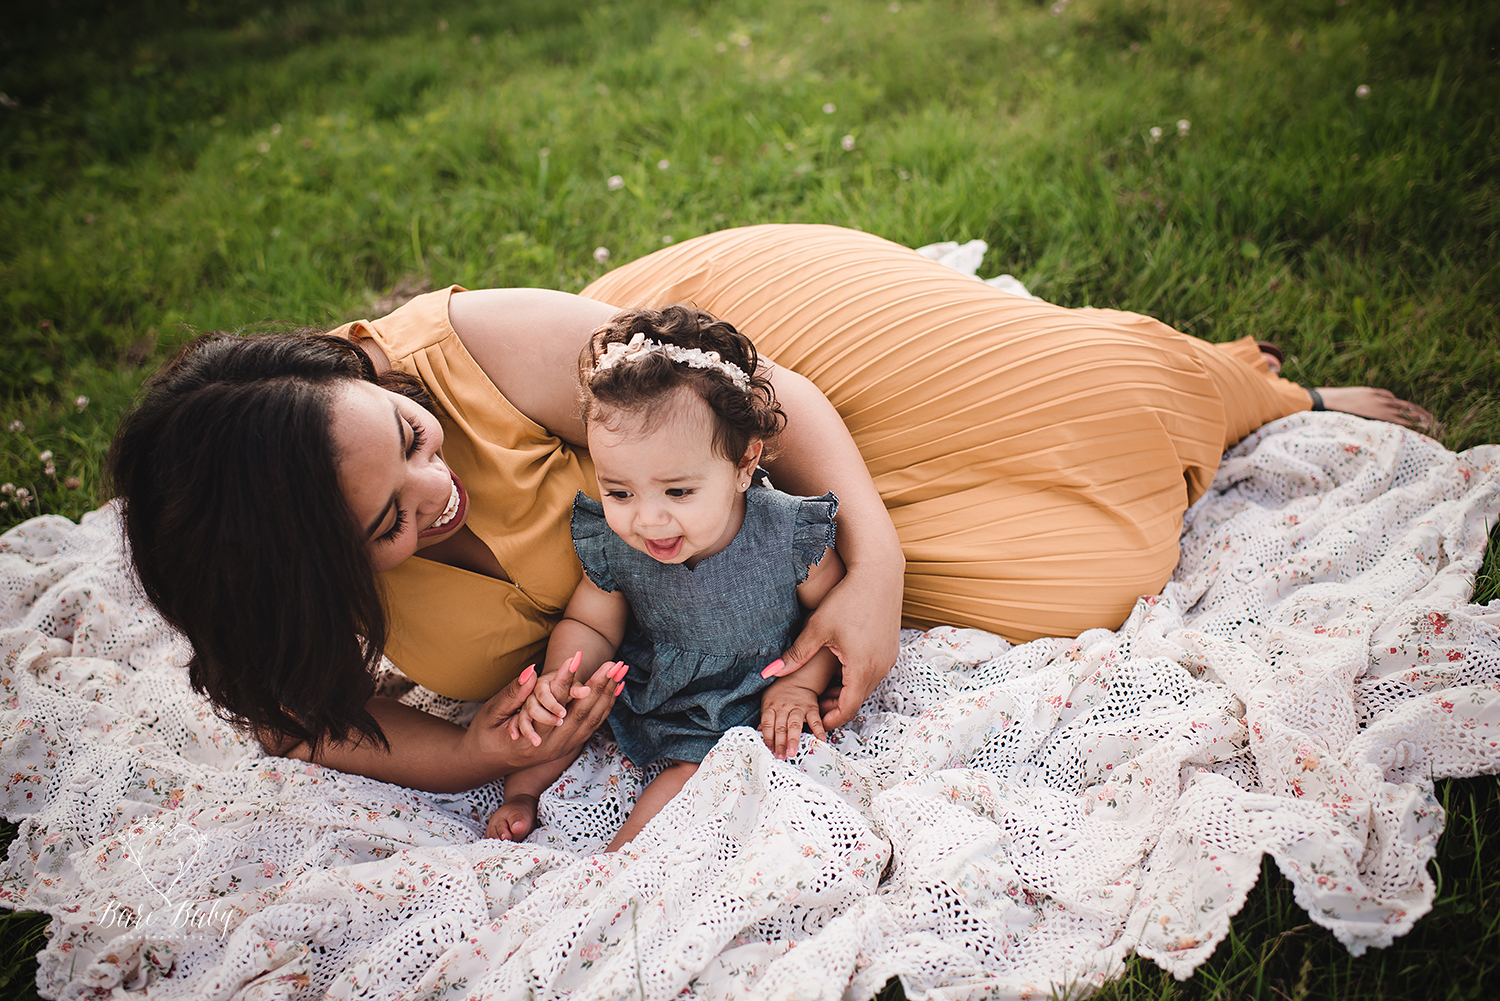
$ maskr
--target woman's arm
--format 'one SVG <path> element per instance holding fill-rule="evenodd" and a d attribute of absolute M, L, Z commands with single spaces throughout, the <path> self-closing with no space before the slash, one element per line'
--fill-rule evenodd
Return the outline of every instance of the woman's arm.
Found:
<path fill-rule="evenodd" d="M 589 680 L 587 696 L 573 700 L 565 720 L 555 728 L 540 727 L 541 745 L 510 737 L 511 722 L 536 684 L 536 671 L 529 671 L 492 698 L 481 708 L 467 729 L 390 699 L 376 696 L 365 705 L 383 731 L 390 746 L 389 751 L 365 741 L 325 743 L 314 758 L 305 742 L 283 747 L 263 740 L 267 752 L 430 792 L 459 792 L 474 788 L 522 768 L 555 758 L 574 755 L 603 721 L 612 706 L 617 683 L 600 670 Z"/>
<path fill-rule="evenodd" d="M 838 496 L 837 547 L 847 573 L 821 600 L 792 647 L 784 653 L 782 674 L 793 672 L 825 644 L 841 661 L 843 688 L 839 693 L 837 708 L 823 719 L 830 728 L 848 722 L 894 664 L 898 649 L 903 580 L 905 562 L 895 528 L 849 432 L 831 403 L 809 380 L 781 366 L 772 366 L 769 375 L 789 422 L 778 443 L 778 456 L 770 464 L 776 487 L 791 493 L 812 497 L 831 490 Z"/>
<path fill-rule="evenodd" d="M 815 495 L 831 490 L 839 497 L 838 547 L 849 572 L 820 605 L 783 660 L 795 670 L 823 645 L 835 651 L 843 665 L 843 684 L 834 718 L 846 723 L 894 663 L 898 645 L 902 587 L 905 563 L 895 529 L 851 436 L 833 406 L 810 381 L 781 366 L 770 365 L 768 373 L 789 420 L 778 444 L 779 457 L 770 464 L 778 487 L 796 494 Z M 584 444 L 585 436 L 577 404 L 577 360 L 593 330 L 619 311 L 611 305 L 565 293 L 539 289 L 499 289 L 458 293 L 451 298 L 450 318 L 462 342 L 503 395 L 525 415 L 571 444 Z M 383 359 L 371 352 L 378 366 Z"/>

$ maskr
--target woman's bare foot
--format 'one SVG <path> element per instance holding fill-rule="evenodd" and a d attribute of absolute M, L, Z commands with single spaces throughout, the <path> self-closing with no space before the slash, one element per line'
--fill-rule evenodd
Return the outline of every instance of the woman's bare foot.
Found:
<path fill-rule="evenodd" d="M 486 838 L 513 841 L 521 841 L 535 828 L 538 803 L 535 797 L 519 795 L 499 806 L 489 820 L 486 831 Z"/>
<path fill-rule="evenodd" d="M 1325 387 L 1318 390 L 1326 409 L 1389 422 L 1415 429 L 1430 428 L 1434 422 L 1432 415 L 1419 405 L 1400 399 L 1388 390 L 1369 387 Z"/>

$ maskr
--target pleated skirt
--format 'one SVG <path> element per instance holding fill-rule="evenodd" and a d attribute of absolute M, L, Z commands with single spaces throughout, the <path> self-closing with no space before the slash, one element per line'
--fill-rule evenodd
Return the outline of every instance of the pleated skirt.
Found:
<path fill-rule="evenodd" d="M 692 303 L 746 332 L 765 356 L 813 380 L 844 418 L 894 521 L 907 559 L 903 619 L 908 626 L 968 625 L 1020 641 L 1120 626 L 1139 596 L 1159 592 L 1177 563 L 1182 513 L 1209 486 L 1223 450 L 1266 422 L 1309 407 L 1306 391 L 1270 373 L 1252 339 L 1213 346 L 1142 315 L 1105 309 L 1070 309 L 1001 292 L 876 236 L 831 226 L 765 225 L 707 234 L 627 264 L 594 281 L 582 294 L 620 307 Z"/>

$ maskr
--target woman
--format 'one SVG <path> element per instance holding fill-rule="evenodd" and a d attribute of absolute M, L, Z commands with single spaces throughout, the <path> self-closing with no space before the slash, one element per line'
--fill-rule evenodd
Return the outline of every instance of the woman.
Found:
<path fill-rule="evenodd" d="M 212 341 L 190 348 L 154 380 L 118 435 L 112 457 L 134 556 L 152 601 L 194 641 L 193 681 L 232 719 L 257 729 L 268 749 L 423 789 L 466 789 L 536 760 L 570 755 L 609 709 L 612 680 L 576 687 L 567 718 L 538 749 L 509 740 L 506 722 L 535 682 L 529 671 L 579 576 L 566 520 L 576 490 L 596 494 L 573 385 L 577 358 L 590 333 L 620 307 L 688 301 L 738 326 L 762 345 L 789 423 L 771 471 L 777 487 L 799 495 L 839 495 L 838 547 L 848 569 L 784 658 L 794 668 L 826 644 L 844 665 L 832 723 L 849 720 L 895 659 L 898 623 L 976 625 L 1019 640 L 1119 625 L 1138 595 L 1158 591 L 1175 565 L 1182 510 L 1208 486 L 1222 450 L 1265 422 L 1313 405 L 1309 393 L 1272 375 L 1252 342 L 1213 347 L 1136 314 L 1056 307 L 996 291 L 879 238 L 830 226 L 760 226 L 699 237 L 613 271 L 577 296 L 535 289 L 430 292 L 380 320 L 347 324 L 323 340 Z M 383 651 L 423 686 L 456 698 L 489 700 L 468 732 L 374 696 L 369 673 Z M 1427 415 L 1379 390 L 1323 390 L 1330 407 L 1410 423 Z"/>

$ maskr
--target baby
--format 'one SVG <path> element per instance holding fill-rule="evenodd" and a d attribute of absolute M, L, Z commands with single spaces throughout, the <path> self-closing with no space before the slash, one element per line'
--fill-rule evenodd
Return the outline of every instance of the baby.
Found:
<path fill-rule="evenodd" d="M 781 654 L 795 638 L 804 610 L 814 608 L 845 574 L 834 544 L 835 497 L 799 498 L 771 489 L 757 463 L 786 422 L 751 341 L 729 324 L 691 307 L 672 306 L 660 311 L 630 309 L 596 331 L 579 362 L 583 413 L 602 502 L 577 495 L 571 529 L 584 574 L 550 640 L 545 671 L 511 731 L 540 743 L 535 724 L 557 725 L 565 712 L 558 698 L 602 664 L 620 681 L 609 723 L 624 755 L 642 767 L 663 757 L 671 762 L 645 789 L 608 850 L 626 845 L 683 786 L 722 734 L 731 727 L 757 724 L 779 758 L 796 748 L 804 725 L 819 739 L 825 736 L 817 700 L 839 667 L 826 647 L 795 672 L 777 679 Z M 511 774 L 505 781 L 505 802 L 490 818 L 487 836 L 520 841 L 535 827 L 538 797 L 570 765 L 572 758 L 549 761 Z"/>

